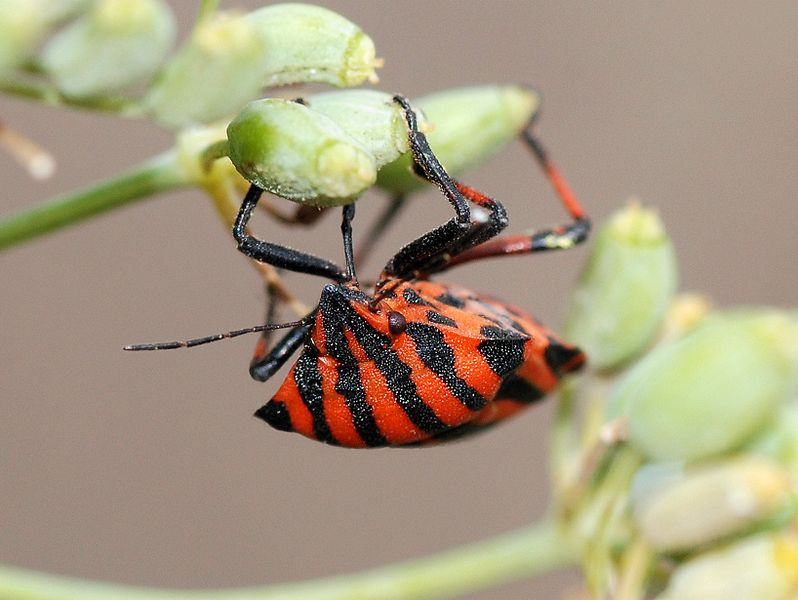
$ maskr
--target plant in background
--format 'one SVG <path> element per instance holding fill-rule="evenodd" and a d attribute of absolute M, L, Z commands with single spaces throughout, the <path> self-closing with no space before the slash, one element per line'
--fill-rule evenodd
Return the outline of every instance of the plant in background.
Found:
<path fill-rule="evenodd" d="M 655 213 L 634 203 L 619 211 L 600 229 L 571 301 L 564 332 L 589 355 L 589 370 L 563 385 L 551 434 L 552 507 L 543 521 L 512 533 L 440 554 L 357 574 L 279 586 L 196 592 L 137 588 L 74 580 L 0 566 L 0 597 L 50 599 L 99 597 L 126 598 L 400 599 L 449 597 L 569 565 L 582 565 L 586 597 L 629 599 L 795 598 L 798 594 L 798 318 L 794 312 L 762 307 L 716 310 L 700 295 L 676 295 L 676 263 L 669 238 Z M 0 91 L 44 102 L 154 120 L 176 131 L 174 147 L 147 162 L 97 184 L 0 219 L 0 250 L 91 216 L 179 186 L 204 189 L 227 226 L 231 225 L 249 181 L 298 203 L 297 214 L 286 216 L 268 202 L 265 209 L 282 222 L 311 221 L 318 208 L 350 203 L 375 184 L 393 198 L 367 238 L 373 241 L 422 183 L 408 171 L 406 126 L 385 92 L 343 89 L 308 96 L 303 104 L 276 98 L 256 100 L 264 86 L 319 82 L 343 88 L 377 80 L 374 43 L 357 26 L 329 10 L 302 4 L 272 5 L 248 13 L 217 11 L 215 1 L 204 1 L 192 34 L 170 59 L 175 24 L 168 5 L 158 0 L 0 0 Z M 449 172 L 457 173 L 481 162 L 518 134 L 537 111 L 538 95 L 519 86 L 486 86 L 446 91 L 413 102 L 423 114 L 430 144 Z M 36 172 L 47 172 L 47 159 L 18 134 L 6 131 L 0 139 Z M 307 311 L 269 266 L 255 264 L 264 278 L 298 315 Z"/>

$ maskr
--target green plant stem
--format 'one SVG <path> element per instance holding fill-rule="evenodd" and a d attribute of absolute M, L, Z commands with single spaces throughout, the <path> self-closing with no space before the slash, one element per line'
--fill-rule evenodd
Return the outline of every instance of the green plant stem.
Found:
<path fill-rule="evenodd" d="M 461 594 L 532 576 L 574 563 L 576 558 L 568 540 L 552 521 L 546 521 L 487 540 L 426 557 L 358 573 L 292 584 L 213 590 L 175 590 L 127 586 L 68 578 L 8 567 L 0 567 L 0 597 L 4 600 L 294 600 L 412 600 L 451 598 Z"/>
<path fill-rule="evenodd" d="M 559 512 L 567 508 L 566 492 L 573 476 L 574 442 L 574 412 L 577 381 L 571 379 L 563 382 L 556 400 L 556 411 L 550 433 L 549 450 L 549 471 L 552 483 L 552 493 L 555 507 Z"/>
<path fill-rule="evenodd" d="M 4 249 L 52 231 L 78 222 L 101 213 L 148 197 L 154 194 L 190 184 L 186 176 L 177 164 L 174 152 L 170 151 L 155 157 L 125 172 L 96 184 L 0 218 L 0 252 Z"/>
<path fill-rule="evenodd" d="M 104 111 L 127 117 L 139 117 L 144 115 L 143 111 L 138 101 L 132 99 L 120 97 L 72 98 L 62 94 L 50 84 L 38 81 L 18 80 L 2 80 L 0 84 L 0 93 L 32 99 L 51 106 L 67 106 L 84 109 Z"/>
<path fill-rule="evenodd" d="M 197 17 L 196 22 L 197 25 L 203 22 L 208 19 L 213 12 L 218 8 L 219 0 L 201 0 L 200 6 Z"/>

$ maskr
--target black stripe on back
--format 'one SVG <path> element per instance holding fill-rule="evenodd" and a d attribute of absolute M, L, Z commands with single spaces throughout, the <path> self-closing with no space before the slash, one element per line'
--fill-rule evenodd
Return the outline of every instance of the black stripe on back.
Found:
<path fill-rule="evenodd" d="M 435 299 L 444 304 L 457 308 L 463 308 L 465 304 L 464 300 L 448 292 L 446 292 L 436 297 Z"/>
<path fill-rule="evenodd" d="M 411 378 L 411 369 L 390 346 L 390 339 L 376 330 L 366 321 L 356 313 L 352 313 L 349 317 L 350 329 L 367 356 L 375 365 L 383 376 L 397 403 L 405 412 L 410 420 L 421 430 L 429 434 L 436 434 L 448 428 L 446 424 L 439 419 L 419 394 L 415 384 Z"/>
<path fill-rule="evenodd" d="M 365 390 L 363 386 L 358 364 L 349 347 L 349 343 L 344 334 L 342 319 L 325 319 L 323 314 L 323 323 L 326 342 L 329 348 L 335 348 L 334 356 L 338 362 L 337 370 L 338 378 L 335 387 L 336 391 L 343 396 L 355 427 L 359 435 L 367 446 L 383 446 L 389 444 L 382 434 L 374 418 L 371 405 L 367 402 Z"/>
<path fill-rule="evenodd" d="M 543 398 L 544 393 L 532 383 L 526 379 L 516 375 L 509 375 L 502 383 L 496 397 L 498 399 L 507 399 L 522 403 L 533 403 Z"/>
<path fill-rule="evenodd" d="M 570 346 L 565 346 L 557 339 L 549 337 L 549 343 L 544 352 L 544 359 L 553 372 L 559 377 L 563 375 L 563 368 L 576 357 L 583 353 L 580 349 Z M 580 363 L 576 368 L 582 365 Z"/>
<path fill-rule="evenodd" d="M 416 352 L 424 364 L 443 381 L 451 393 L 465 406 L 471 410 L 477 410 L 483 408 L 487 402 L 485 398 L 458 376 L 455 367 L 455 352 L 445 341 L 442 332 L 434 326 L 416 322 L 408 323 L 407 332 L 416 345 Z"/>
<path fill-rule="evenodd" d="M 314 436 L 320 441 L 335 445 L 339 444 L 330 431 L 324 412 L 323 400 L 322 377 L 318 367 L 317 357 L 307 353 L 302 353 L 295 364 L 294 373 L 294 379 L 301 398 L 311 414 L 313 421 Z"/>
<path fill-rule="evenodd" d="M 262 419 L 275 428 L 279 430 L 289 432 L 294 431 L 287 408 L 283 402 L 278 400 L 273 399 L 255 412 L 255 416 Z"/>
<path fill-rule="evenodd" d="M 494 373 L 503 377 L 516 370 L 524 362 L 524 347 L 528 339 L 514 331 L 494 326 L 482 326 L 480 332 L 486 339 L 478 344 L 478 349 Z"/>
<path fill-rule="evenodd" d="M 408 304 L 423 305 L 427 304 L 418 294 L 415 290 L 407 286 L 403 291 L 403 298 Z"/>
<path fill-rule="evenodd" d="M 444 325 L 455 328 L 459 327 L 456 322 L 456 321 L 440 313 L 433 310 L 427 310 L 426 317 L 429 322 Z"/>

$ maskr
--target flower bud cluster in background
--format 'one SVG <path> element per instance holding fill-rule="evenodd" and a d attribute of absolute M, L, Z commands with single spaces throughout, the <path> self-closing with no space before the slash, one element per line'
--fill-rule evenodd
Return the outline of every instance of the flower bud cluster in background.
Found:
<path fill-rule="evenodd" d="M 798 316 L 795 312 L 762 307 L 711 308 L 708 300 L 689 294 L 675 297 L 676 271 L 672 246 L 656 214 L 634 203 L 617 213 L 599 232 L 572 300 L 566 328 L 573 340 L 587 349 L 593 368 L 564 390 L 554 434 L 556 504 L 564 526 L 573 529 L 575 543 L 581 548 L 589 592 L 597 598 L 655 598 L 659 600 L 788 599 L 798 596 Z"/>

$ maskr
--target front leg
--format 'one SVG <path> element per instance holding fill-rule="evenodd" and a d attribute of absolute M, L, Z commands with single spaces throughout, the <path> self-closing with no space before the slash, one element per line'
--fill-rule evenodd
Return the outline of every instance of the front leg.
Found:
<path fill-rule="evenodd" d="M 455 211 L 455 217 L 406 245 L 390 259 L 384 268 L 380 280 L 397 277 L 409 277 L 432 259 L 445 253 L 448 248 L 472 229 L 471 214 L 466 200 L 440 163 L 430 148 L 425 136 L 418 129 L 416 116 L 407 99 L 398 95 L 393 99 L 404 111 L 408 127 L 408 141 L 413 160 L 413 167 L 417 174 L 435 184 L 449 201 Z"/>
<path fill-rule="evenodd" d="M 261 262 L 296 272 L 325 277 L 338 282 L 347 281 L 347 273 L 341 267 L 325 259 L 287 247 L 260 240 L 246 233 L 246 227 L 259 200 L 264 190 L 253 184 L 248 191 L 243 201 L 233 227 L 233 235 L 238 243 L 238 249 L 247 256 Z"/>

